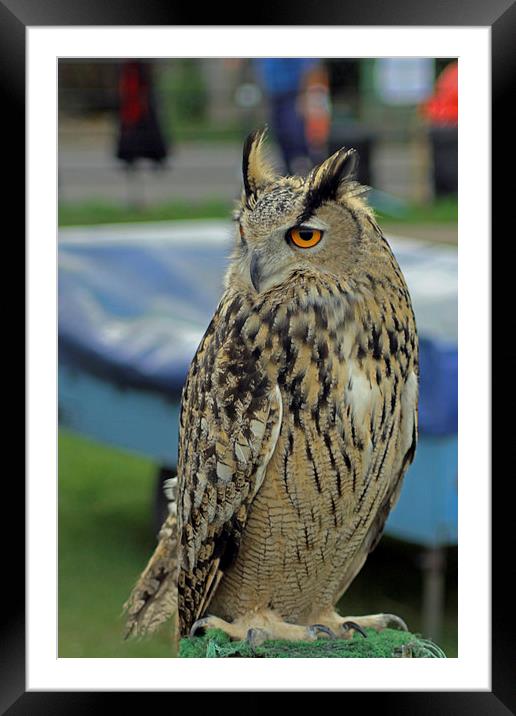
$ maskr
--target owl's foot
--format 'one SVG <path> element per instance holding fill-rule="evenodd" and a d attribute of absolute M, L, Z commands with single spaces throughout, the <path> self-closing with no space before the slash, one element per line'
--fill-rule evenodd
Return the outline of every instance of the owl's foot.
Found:
<path fill-rule="evenodd" d="M 340 638 L 351 638 L 356 630 L 365 636 L 364 628 L 372 628 L 379 632 L 387 628 L 391 628 L 406 631 L 408 631 L 408 627 L 400 617 L 392 614 L 378 614 L 362 616 L 350 616 L 342 617 L 335 613 L 324 620 L 337 635 Z"/>
<path fill-rule="evenodd" d="M 282 621 L 280 617 L 271 612 L 251 613 L 230 623 L 218 617 L 208 616 L 198 620 L 194 623 L 190 631 L 190 637 L 194 636 L 200 629 L 219 629 L 226 633 L 232 640 L 246 640 L 253 646 L 258 646 L 269 640 L 308 641 L 314 641 L 322 637 L 333 639 L 337 638 L 337 634 L 328 626 L 324 624 L 315 624 L 307 626 L 293 624 Z M 353 627 L 365 635 L 358 625 L 354 623 Z"/>

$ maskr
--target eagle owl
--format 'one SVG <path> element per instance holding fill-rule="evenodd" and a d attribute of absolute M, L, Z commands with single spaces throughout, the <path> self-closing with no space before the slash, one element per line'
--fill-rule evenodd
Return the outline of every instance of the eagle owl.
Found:
<path fill-rule="evenodd" d="M 342 149 L 313 169 L 307 177 L 276 176 L 264 152 L 264 131 L 251 133 L 244 145 L 242 201 L 235 213 L 235 244 L 222 298 L 192 362 L 182 396 L 177 484 L 171 484 L 171 513 L 161 531 L 158 547 L 127 603 L 129 634 L 151 630 L 176 611 L 180 635 L 192 634 L 200 627 L 218 627 L 235 639 L 250 638 L 316 639 L 321 634 L 345 636 L 368 627 L 405 626 L 395 615 L 340 616 L 334 608 L 378 542 L 390 510 L 398 499 L 405 471 L 414 457 L 417 437 L 418 341 L 411 301 L 402 273 L 364 198 L 365 189 L 353 179 L 358 159 L 355 151 Z"/>

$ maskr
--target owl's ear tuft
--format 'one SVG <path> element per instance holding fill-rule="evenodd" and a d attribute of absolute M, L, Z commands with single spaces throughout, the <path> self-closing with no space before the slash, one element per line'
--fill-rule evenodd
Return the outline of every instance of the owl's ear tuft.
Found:
<path fill-rule="evenodd" d="M 321 196 L 322 200 L 336 200 L 340 186 L 346 182 L 354 180 L 359 161 L 359 156 L 356 150 L 342 148 L 312 170 L 310 178 L 311 188 Z"/>
<path fill-rule="evenodd" d="M 349 182 L 353 182 L 359 162 L 359 156 L 356 150 L 342 148 L 316 167 L 311 171 L 308 180 L 309 187 L 306 195 L 304 215 L 307 219 L 311 214 L 326 201 L 337 201 L 340 190 Z"/>
<path fill-rule="evenodd" d="M 274 179 L 274 171 L 270 163 L 267 158 L 264 145 L 264 141 L 267 131 L 267 126 L 249 134 L 244 143 L 242 168 L 243 174 L 244 190 L 247 202 L 255 198 L 259 190 Z"/>

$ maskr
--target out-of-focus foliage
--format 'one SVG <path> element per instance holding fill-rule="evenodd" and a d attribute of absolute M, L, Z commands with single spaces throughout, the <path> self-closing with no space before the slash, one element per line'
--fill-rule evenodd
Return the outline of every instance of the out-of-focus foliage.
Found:
<path fill-rule="evenodd" d="M 207 89 L 198 62 L 193 59 L 182 59 L 161 67 L 156 77 L 157 90 L 161 104 L 161 112 L 163 119 L 163 125 L 166 133 L 172 127 L 176 128 L 187 123 L 195 125 L 201 124 L 205 118 L 207 106 Z"/>
<path fill-rule="evenodd" d="M 90 225 L 107 223 L 195 219 L 229 219 L 233 207 L 232 203 L 216 199 L 196 203 L 184 201 L 176 201 L 136 208 L 112 202 L 92 201 L 73 204 L 60 204 L 59 209 L 59 226 Z M 382 223 L 382 227 L 387 228 L 392 220 L 397 224 L 422 224 L 435 225 L 456 223 L 458 208 L 456 199 L 451 197 L 438 200 L 430 205 L 409 204 L 394 216 L 384 211 L 377 211 L 378 218 Z"/>

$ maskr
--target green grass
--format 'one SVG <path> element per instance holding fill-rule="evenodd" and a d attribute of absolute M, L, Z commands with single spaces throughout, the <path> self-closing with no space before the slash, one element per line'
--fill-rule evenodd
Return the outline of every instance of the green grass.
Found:
<path fill-rule="evenodd" d="M 128 222 L 144 222 L 166 220 L 221 218 L 229 219 L 233 206 L 232 202 L 216 199 L 196 203 L 180 201 L 151 205 L 138 209 L 111 202 L 94 201 L 79 203 L 63 203 L 59 205 L 58 217 L 60 226 L 87 225 Z M 456 198 L 438 200 L 429 206 L 410 205 L 394 215 L 378 211 L 379 224 L 386 226 L 390 223 L 421 224 L 435 225 L 456 223 L 458 214 Z"/>
<path fill-rule="evenodd" d="M 151 500 L 154 486 L 155 466 L 149 461 L 96 444 L 61 430 L 59 441 L 59 657 L 172 657 L 170 638 L 165 628 L 156 636 L 139 641 L 123 641 L 122 606 L 152 551 L 154 542 L 151 525 Z"/>
<path fill-rule="evenodd" d="M 96 201 L 73 204 L 60 204 L 58 212 L 59 225 L 63 227 L 77 225 L 91 225 L 109 223 L 144 222 L 171 220 L 219 218 L 229 219 L 233 208 L 232 203 L 214 199 L 200 203 L 184 202 L 173 202 L 137 208 L 132 208 L 120 204 Z"/>
<path fill-rule="evenodd" d="M 438 224 L 455 224 L 458 219 L 458 202 L 456 197 L 452 196 L 438 199 L 432 203 L 427 205 L 415 204 L 409 204 L 395 214 L 387 213 L 381 210 L 377 211 L 377 215 L 378 219 L 381 224 L 392 222 L 398 223 L 435 225 Z"/>
<path fill-rule="evenodd" d="M 173 655 L 169 631 L 165 625 L 157 634 L 139 641 L 123 641 L 122 606 L 154 547 L 155 541 L 151 520 L 156 468 L 150 461 L 90 441 L 61 429 L 59 439 L 59 657 L 168 657 Z M 339 605 L 341 614 L 396 613 L 404 619 L 413 633 L 421 632 L 421 575 L 418 568 L 419 548 L 384 537 Z M 457 655 L 457 623 L 456 550 L 449 550 L 448 558 L 446 605 L 443 634 L 438 643 L 449 658 Z"/>

